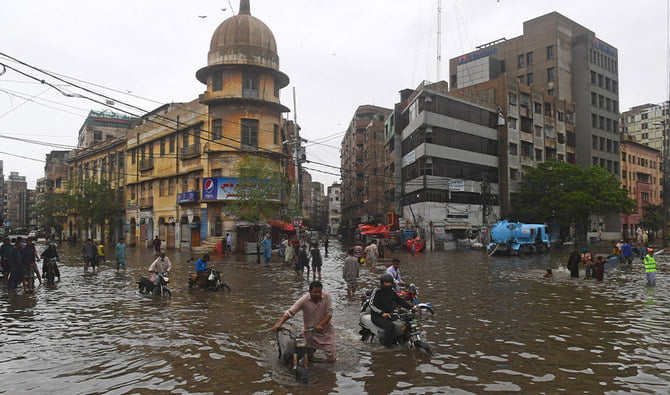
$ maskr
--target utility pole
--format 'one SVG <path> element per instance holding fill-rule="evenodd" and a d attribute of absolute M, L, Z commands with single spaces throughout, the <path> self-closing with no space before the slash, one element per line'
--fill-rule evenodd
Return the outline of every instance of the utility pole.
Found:
<path fill-rule="evenodd" d="M 437 79 L 436 82 L 439 82 L 441 78 L 440 72 L 441 64 L 441 25 L 442 1 L 438 0 L 437 9 L 437 65 L 436 69 L 437 69 L 436 75 Z"/>

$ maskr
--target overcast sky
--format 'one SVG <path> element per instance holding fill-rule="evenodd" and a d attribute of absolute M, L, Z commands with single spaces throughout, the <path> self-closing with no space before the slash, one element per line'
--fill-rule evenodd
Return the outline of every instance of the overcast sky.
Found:
<path fill-rule="evenodd" d="M 437 0 L 251 0 L 251 13 L 269 26 L 277 41 L 281 70 L 291 78 L 290 85 L 281 91 L 282 102 L 293 110 L 293 87 L 296 91 L 297 119 L 307 143 L 308 160 L 339 166 L 339 146 L 346 127 L 358 105 L 369 104 L 392 108 L 401 89 L 416 87 L 423 80 L 437 80 Z M 165 102 L 185 102 L 195 99 L 206 88 L 195 79 L 195 72 L 205 65 L 211 37 L 218 24 L 238 11 L 239 0 L 154 0 L 78 1 L 25 0 L 5 3 L 0 12 L 0 51 L 35 67 L 75 79 L 88 88 L 149 112 Z M 561 0 L 442 0 L 442 60 L 439 77 L 448 81 L 448 60 L 493 40 L 522 35 L 523 22 L 555 10 L 595 32 L 598 37 L 619 49 L 620 109 L 624 111 L 637 104 L 662 102 L 668 98 L 667 0 L 611 1 Z M 27 177 L 29 189 L 42 174 L 46 152 L 76 145 L 78 131 L 90 110 L 103 110 L 105 106 L 80 98 L 67 96 L 9 69 L 0 78 L 0 158 L 4 163 L 5 178 L 14 170 Z M 338 180 L 337 169 L 308 164 L 314 179 L 328 185 Z M 0 62 L 52 82 L 58 82 L 0 56 Z M 66 93 L 92 95 L 64 85 L 59 88 Z M 142 111 L 131 109 L 138 116 Z"/>

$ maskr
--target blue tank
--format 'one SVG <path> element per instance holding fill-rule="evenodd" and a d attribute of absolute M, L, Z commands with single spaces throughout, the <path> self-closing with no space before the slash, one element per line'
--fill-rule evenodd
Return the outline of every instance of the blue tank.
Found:
<path fill-rule="evenodd" d="M 506 220 L 502 220 L 491 226 L 490 230 L 491 240 L 487 247 L 488 254 L 499 253 L 508 253 L 512 255 L 518 255 L 526 253 L 530 253 L 546 251 L 551 245 L 549 230 L 547 226 L 543 224 L 526 224 L 518 222 L 510 222 Z"/>

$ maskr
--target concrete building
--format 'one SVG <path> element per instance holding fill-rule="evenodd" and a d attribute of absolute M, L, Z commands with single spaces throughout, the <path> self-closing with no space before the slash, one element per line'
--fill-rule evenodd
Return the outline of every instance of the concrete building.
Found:
<path fill-rule="evenodd" d="M 134 127 L 138 121 L 137 119 L 123 114 L 116 113 L 110 110 L 95 111 L 91 110 L 85 121 L 80 129 L 78 133 L 78 142 L 77 147 L 81 149 L 86 148 L 109 139 L 120 137 L 125 139 L 125 130 Z"/>
<path fill-rule="evenodd" d="M 584 166 L 596 165 L 606 169 L 618 177 L 620 173 L 618 50 L 597 36 L 594 32 L 556 12 L 524 22 L 522 35 L 508 40 L 503 39 L 479 46 L 477 50 L 450 59 L 451 90 L 473 87 L 498 78 L 504 79 L 504 84 L 517 84 L 503 101 L 498 94 L 495 105 L 500 107 L 509 125 L 509 147 L 512 151 L 517 130 L 528 133 L 526 141 L 519 135 L 520 150 L 536 161 L 543 161 L 561 155 L 568 162 Z M 520 169 L 512 169 L 512 164 L 501 162 L 501 184 L 503 201 L 508 194 L 510 174 L 523 173 L 523 166 L 533 164 L 519 162 Z M 607 215 L 603 224 L 605 232 L 621 232 L 620 215 Z M 554 121 L 559 119 L 559 110 L 565 124 L 565 143 L 558 143 L 559 124 Z M 510 109 L 513 100 L 518 110 L 517 116 Z M 556 140 L 555 147 L 547 143 L 547 138 Z"/>
<path fill-rule="evenodd" d="M 628 196 L 637 201 L 637 209 L 633 213 L 622 216 L 622 226 L 624 235 L 631 237 L 635 236 L 638 228 L 645 228 L 640 223 L 645 213 L 646 205 L 662 205 L 662 158 L 660 150 L 632 141 L 624 141 L 621 146 L 621 177 L 622 187 L 628 191 Z"/>
<path fill-rule="evenodd" d="M 341 188 L 341 184 L 335 183 L 327 187 L 328 209 L 328 227 L 330 235 L 335 235 L 339 234 L 340 225 L 341 221 L 341 206 L 340 202 Z"/>
<path fill-rule="evenodd" d="M 384 174 L 386 164 L 384 127 L 386 118 L 393 112 L 389 109 L 371 105 L 362 105 L 357 108 L 342 141 L 341 148 L 341 170 L 342 184 L 341 195 L 342 215 L 341 219 L 343 227 L 351 236 L 359 223 L 384 223 L 388 205 L 384 198 L 384 194 L 388 181 Z"/>
<path fill-rule="evenodd" d="M 400 146 L 393 149 L 400 151 L 401 161 L 395 168 L 400 170 L 400 203 L 402 210 L 400 214 L 408 228 L 416 229 L 420 236 L 434 241 L 435 248 L 440 248 L 445 240 L 464 237 L 468 232 L 477 231 L 499 215 L 498 197 L 498 114 L 494 111 L 448 95 L 446 81 L 435 83 L 423 82 L 416 90 L 401 90 L 401 102 L 395 106 L 393 129 L 387 135 L 400 135 Z"/>
<path fill-rule="evenodd" d="M 636 142 L 660 151 L 663 156 L 665 154 L 663 144 L 664 128 L 670 128 L 668 107 L 669 108 L 670 102 L 667 101 L 659 104 L 651 104 L 649 103 L 633 107 L 629 110 L 621 113 L 621 132 L 625 139 L 629 139 Z"/>
<path fill-rule="evenodd" d="M 4 182 L 3 209 L 3 218 L 5 226 L 15 230 L 21 228 L 28 229 L 30 225 L 29 204 L 29 195 L 25 176 L 20 176 L 18 172 L 12 171 Z"/>

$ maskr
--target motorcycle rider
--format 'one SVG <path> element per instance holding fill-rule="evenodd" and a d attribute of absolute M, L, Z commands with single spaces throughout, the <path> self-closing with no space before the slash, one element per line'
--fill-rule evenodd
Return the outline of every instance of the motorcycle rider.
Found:
<path fill-rule="evenodd" d="M 195 265 L 197 278 L 198 282 L 206 282 L 209 274 L 208 262 L 210 258 L 208 254 L 204 254 L 201 258 L 197 260 Z"/>
<path fill-rule="evenodd" d="M 158 285 L 158 274 L 169 273 L 171 269 L 171 261 L 166 255 L 164 250 L 160 250 L 160 255 L 156 259 L 150 266 L 148 270 L 153 273 L 152 278 L 154 285 Z"/>
<path fill-rule="evenodd" d="M 42 268 L 42 273 L 47 273 L 47 266 L 52 258 L 53 260 L 53 264 L 55 277 L 57 277 L 60 282 L 60 273 L 56 262 L 60 260 L 56 247 L 55 243 L 50 243 L 45 251 L 43 251 L 42 256 L 43 265 Z"/>
<path fill-rule="evenodd" d="M 411 309 L 418 312 L 418 307 L 410 304 L 398 296 L 394 288 L 394 281 L 393 276 L 389 273 L 383 273 L 380 278 L 380 285 L 374 289 L 370 297 L 371 320 L 377 326 L 383 329 L 384 333 L 381 342 L 384 346 L 389 347 L 393 345 L 395 340 L 393 335 L 395 330 L 392 317 L 396 305 L 399 305 L 407 309 Z"/>

